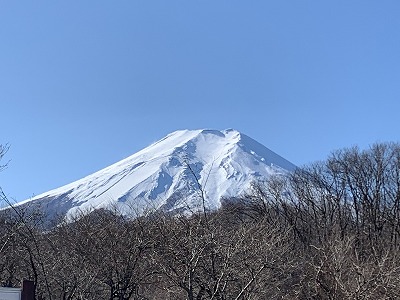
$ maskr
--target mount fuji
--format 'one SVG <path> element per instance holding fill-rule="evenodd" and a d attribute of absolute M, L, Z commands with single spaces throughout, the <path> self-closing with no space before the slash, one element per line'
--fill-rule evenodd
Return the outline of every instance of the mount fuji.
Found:
<path fill-rule="evenodd" d="M 190 212 L 201 210 L 203 198 L 207 208 L 212 210 L 220 208 L 223 197 L 236 197 L 249 190 L 252 182 L 264 179 L 272 174 L 289 172 L 297 168 L 293 164 L 244 134 L 232 129 L 222 131 L 214 130 L 182 130 L 176 131 L 127 158 L 77 181 L 21 202 L 17 205 L 38 207 L 43 210 L 47 217 L 56 215 L 70 217 L 97 209 L 104 209 L 115 208 L 123 214 L 129 214 L 142 215 L 152 211 L 179 212 Z"/>

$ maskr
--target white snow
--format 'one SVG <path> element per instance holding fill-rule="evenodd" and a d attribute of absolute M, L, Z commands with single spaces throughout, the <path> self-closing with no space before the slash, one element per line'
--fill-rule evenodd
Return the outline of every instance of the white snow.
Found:
<path fill-rule="evenodd" d="M 60 201 L 67 216 L 71 216 L 80 211 L 89 211 L 93 209 L 115 206 L 123 212 L 127 213 L 135 210 L 139 215 L 149 209 L 182 210 L 197 208 L 201 203 L 198 186 L 199 182 L 204 191 L 209 208 L 214 209 L 219 207 L 221 198 L 225 196 L 237 196 L 248 189 L 252 181 L 266 177 L 273 173 L 293 170 L 295 166 L 259 143 L 245 135 L 233 129 L 223 131 L 211 130 L 182 130 L 176 131 L 127 158 L 75 182 L 39 195 L 32 199 L 22 201 L 19 205 L 44 201 L 56 211 Z"/>

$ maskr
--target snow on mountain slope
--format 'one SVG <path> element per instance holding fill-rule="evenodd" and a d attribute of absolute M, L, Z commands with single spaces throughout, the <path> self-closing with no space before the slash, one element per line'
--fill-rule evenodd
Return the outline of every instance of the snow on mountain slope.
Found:
<path fill-rule="evenodd" d="M 115 207 L 123 213 L 132 213 L 143 214 L 148 210 L 181 211 L 201 209 L 202 201 L 199 183 L 204 193 L 208 208 L 215 209 L 219 207 L 221 198 L 225 196 L 238 196 L 249 188 L 252 181 L 264 178 L 274 173 L 294 170 L 295 166 L 286 160 L 249 137 L 235 130 L 230 129 L 225 131 L 209 130 L 182 130 L 174 132 L 144 149 L 121 161 L 77 181 L 59 188 L 52 190 L 20 203 L 18 205 L 32 204 L 39 205 L 49 215 L 63 215 L 72 216 L 81 211 L 86 212 L 94 209 Z"/>

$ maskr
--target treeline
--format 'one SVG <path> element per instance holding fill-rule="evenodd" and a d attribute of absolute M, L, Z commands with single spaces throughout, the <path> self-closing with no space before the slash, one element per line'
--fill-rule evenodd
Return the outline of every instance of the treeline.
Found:
<path fill-rule="evenodd" d="M 22 210 L 4 211 L 0 217 L 0 285 L 5 286 L 18 286 L 23 278 L 35 281 L 35 299 L 221 299 L 400 299 L 400 146 L 396 144 L 377 144 L 364 151 L 354 148 L 333 152 L 327 160 L 301 168 L 286 176 L 275 176 L 264 182 L 255 183 L 250 194 L 236 199 L 225 199 L 220 210 L 213 212 L 206 211 L 188 216 L 157 213 L 141 218 L 129 218 L 114 211 L 99 210 L 70 222 L 60 221 L 50 231 L 43 226 L 43 216 Z"/>

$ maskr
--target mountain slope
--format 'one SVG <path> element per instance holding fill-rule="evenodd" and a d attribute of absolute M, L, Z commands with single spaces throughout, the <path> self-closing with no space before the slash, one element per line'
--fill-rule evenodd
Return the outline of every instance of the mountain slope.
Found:
<path fill-rule="evenodd" d="M 225 131 L 209 130 L 182 130 L 174 132 L 144 149 L 123 160 L 75 182 L 42 194 L 20 203 L 20 205 L 33 204 L 38 205 L 45 210 L 48 215 L 58 214 L 72 216 L 78 212 L 115 206 L 123 213 L 133 213 L 142 214 L 149 210 L 179 211 L 192 210 L 197 210 L 201 208 L 201 189 L 204 193 L 208 208 L 215 209 L 220 206 L 221 197 L 228 196 L 237 196 L 248 189 L 252 181 L 264 178 L 274 173 L 294 170 L 295 166 L 286 160 L 249 137 L 235 130 L 230 129 Z"/>

